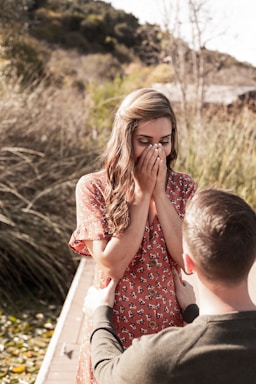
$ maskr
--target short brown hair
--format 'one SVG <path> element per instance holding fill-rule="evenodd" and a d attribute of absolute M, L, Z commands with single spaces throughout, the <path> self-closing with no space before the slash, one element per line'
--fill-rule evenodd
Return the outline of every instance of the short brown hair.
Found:
<path fill-rule="evenodd" d="M 197 191 L 194 196 L 187 205 L 186 212 L 183 224 L 183 238 L 187 245 L 195 262 L 208 279 L 223 281 L 227 283 L 236 283 L 244 278 L 252 266 L 256 258 L 256 214 L 250 206 L 240 197 L 232 193 L 226 191 L 214 189 L 205 189 L 207 190 Z"/>

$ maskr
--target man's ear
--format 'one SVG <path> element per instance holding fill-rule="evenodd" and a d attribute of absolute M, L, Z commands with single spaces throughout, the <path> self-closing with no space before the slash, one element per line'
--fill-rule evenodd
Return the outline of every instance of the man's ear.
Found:
<path fill-rule="evenodd" d="M 189 275 L 193 273 L 194 272 L 194 268 L 195 266 L 194 262 L 188 253 L 183 253 L 183 257 L 184 263 L 185 272 Z"/>

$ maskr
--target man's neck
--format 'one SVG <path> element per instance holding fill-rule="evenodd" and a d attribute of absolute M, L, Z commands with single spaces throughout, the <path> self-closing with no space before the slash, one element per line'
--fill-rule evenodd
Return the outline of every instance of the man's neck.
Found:
<path fill-rule="evenodd" d="M 251 311 L 256 310 L 256 306 L 251 299 L 249 295 L 247 282 L 243 282 L 234 286 L 229 287 L 217 284 L 208 284 L 206 285 L 199 282 L 198 285 L 199 302 L 200 310 L 200 315 L 225 314 L 225 313 L 247 311 Z"/>

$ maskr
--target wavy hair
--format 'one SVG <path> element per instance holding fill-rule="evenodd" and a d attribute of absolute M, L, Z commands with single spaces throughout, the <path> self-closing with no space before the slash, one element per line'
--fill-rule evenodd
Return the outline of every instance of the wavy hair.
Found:
<path fill-rule="evenodd" d="M 133 196 L 135 184 L 134 172 L 135 164 L 133 154 L 132 140 L 135 129 L 141 121 L 148 121 L 163 117 L 169 118 L 172 127 L 171 138 L 172 149 L 166 160 L 167 167 L 171 168 L 177 158 L 177 131 L 176 118 L 169 100 L 163 93 L 151 88 L 143 88 L 132 92 L 125 98 L 119 107 L 115 115 L 110 139 L 106 147 L 103 157 L 104 165 L 106 173 L 106 187 L 105 192 L 106 210 L 105 214 L 109 229 L 109 233 L 117 235 L 124 231 L 128 227 L 130 222 L 129 209 L 129 203 Z"/>

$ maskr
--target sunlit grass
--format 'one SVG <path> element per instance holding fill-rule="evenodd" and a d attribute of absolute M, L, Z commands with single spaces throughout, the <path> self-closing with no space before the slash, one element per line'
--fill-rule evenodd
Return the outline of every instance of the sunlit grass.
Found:
<path fill-rule="evenodd" d="M 181 129 L 180 140 L 180 152 L 177 167 L 181 167 L 186 172 L 193 176 L 199 188 L 204 188 L 212 186 L 219 188 L 229 189 L 238 194 L 256 209 L 256 140 L 255 117 L 252 112 L 247 112 L 244 116 L 243 112 L 234 120 L 218 120 L 218 116 L 213 117 L 210 121 L 205 121 L 200 127 L 193 127 L 190 132 Z"/>

